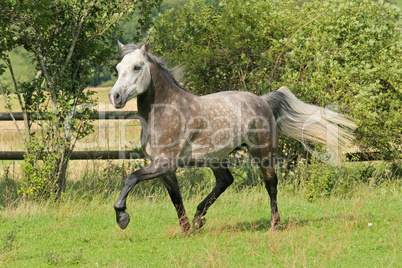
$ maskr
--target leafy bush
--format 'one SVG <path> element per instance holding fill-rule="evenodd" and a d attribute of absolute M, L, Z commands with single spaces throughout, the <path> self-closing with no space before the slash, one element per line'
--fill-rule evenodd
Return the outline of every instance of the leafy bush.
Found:
<path fill-rule="evenodd" d="M 394 158 L 399 156 L 402 124 L 400 118 L 402 103 L 401 83 L 402 79 L 402 39 L 400 28 L 401 11 L 395 6 L 372 0 L 349 1 L 345 0 L 304 1 L 301 6 L 299 1 L 288 0 L 280 1 L 239 0 L 220 1 L 217 5 L 201 0 L 192 0 L 177 10 L 171 10 L 158 17 L 149 33 L 153 42 L 153 52 L 167 57 L 169 61 L 176 65 L 183 65 L 186 69 L 184 82 L 188 88 L 197 93 L 202 94 L 226 90 L 245 90 L 260 94 L 274 90 L 283 85 L 288 86 L 297 97 L 309 103 L 322 106 L 329 106 L 354 117 L 358 125 L 357 131 L 358 146 L 366 150 L 379 150 L 384 158 Z M 302 152 L 301 146 L 287 138 L 282 138 L 290 156 Z"/>
<path fill-rule="evenodd" d="M 28 152 L 36 151 L 32 153 L 25 154 L 25 158 L 21 165 L 22 172 L 25 176 L 20 184 L 19 194 L 24 197 L 30 199 L 37 199 L 48 198 L 58 190 L 57 179 L 58 172 L 61 156 L 52 152 L 48 152 L 45 144 L 40 142 L 38 139 L 32 139 L 29 145 Z M 48 144 L 50 148 L 52 146 Z"/>

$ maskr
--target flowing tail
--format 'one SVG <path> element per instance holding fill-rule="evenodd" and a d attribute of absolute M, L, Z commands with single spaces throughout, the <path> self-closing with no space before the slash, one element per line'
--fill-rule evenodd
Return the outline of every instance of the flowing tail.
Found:
<path fill-rule="evenodd" d="M 271 107 L 278 129 L 285 134 L 298 140 L 305 146 L 305 148 L 314 154 L 314 151 L 308 147 L 307 142 L 317 142 L 326 145 L 331 156 L 332 162 L 336 165 L 341 163 L 343 158 L 342 154 L 346 149 L 351 147 L 354 136 L 352 131 L 357 126 L 346 116 L 330 110 L 313 105 L 307 104 L 301 101 L 286 87 L 282 87 L 265 95 L 261 96 Z"/>

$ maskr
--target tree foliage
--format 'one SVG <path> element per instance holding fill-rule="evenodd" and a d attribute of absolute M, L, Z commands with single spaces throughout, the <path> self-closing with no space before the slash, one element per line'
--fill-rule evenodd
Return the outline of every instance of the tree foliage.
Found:
<path fill-rule="evenodd" d="M 400 119 L 402 103 L 402 60 L 401 11 L 396 7 L 387 3 L 370 0 L 349 1 L 343 0 L 305 1 L 301 5 L 299 1 L 287 0 L 261 1 L 257 0 L 221 1 L 217 4 L 211 4 L 202 0 L 190 0 L 187 4 L 176 10 L 169 11 L 157 18 L 150 32 L 154 52 L 166 56 L 171 63 L 184 65 L 186 71 L 184 83 L 196 93 L 203 94 L 226 90 L 245 90 L 260 94 L 274 90 L 283 85 L 288 86 L 298 97 L 306 102 L 322 106 L 330 106 L 350 115 L 356 119 L 357 125 L 358 146 L 370 150 L 380 150 L 384 157 L 397 156 L 400 149 L 402 124 Z M 285 146 L 294 152 L 293 148 L 301 149 L 297 143 L 286 140 Z"/>

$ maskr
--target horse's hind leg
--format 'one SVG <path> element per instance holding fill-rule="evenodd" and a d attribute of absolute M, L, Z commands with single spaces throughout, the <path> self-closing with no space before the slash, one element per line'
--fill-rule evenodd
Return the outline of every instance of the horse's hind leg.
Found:
<path fill-rule="evenodd" d="M 216 184 L 214 188 L 208 196 L 197 206 L 197 210 L 193 222 L 193 227 L 197 229 L 201 228 L 205 224 L 206 220 L 203 217 L 207 212 L 209 208 L 216 200 L 233 182 L 233 177 L 229 170 L 226 166 L 217 167 L 211 168 L 215 176 L 216 180 Z"/>
<path fill-rule="evenodd" d="M 277 150 L 276 146 L 277 142 L 276 130 L 269 127 L 275 125 L 273 120 L 264 122 L 263 120 L 261 121 L 257 121 L 255 126 L 258 131 L 251 133 L 248 140 L 249 141 L 248 148 L 250 153 L 254 158 L 254 159 L 259 165 L 261 169 L 265 186 L 270 198 L 271 216 L 271 224 L 272 230 L 277 231 L 279 226 L 280 217 L 279 216 L 277 202 L 277 190 L 278 180 L 274 169 Z"/>
<path fill-rule="evenodd" d="M 171 199 L 176 209 L 180 224 L 182 228 L 183 233 L 184 233 L 188 232 L 190 228 L 190 224 L 183 204 L 182 198 L 177 180 L 175 175 L 173 174 L 168 174 L 170 175 L 166 175 L 162 176 L 161 180 L 166 187 L 170 196 Z"/>
<path fill-rule="evenodd" d="M 254 150 L 250 150 L 251 154 L 253 155 L 254 159 L 259 165 L 261 169 L 263 177 L 264 184 L 270 198 L 271 216 L 271 226 L 273 231 L 278 231 L 280 219 L 278 210 L 277 201 L 277 189 L 278 181 L 277 176 L 275 172 L 274 165 L 274 158 L 271 153 L 266 152 L 268 153 L 264 154 L 268 157 L 262 157 L 261 151 L 257 152 Z M 264 151 L 266 150 L 261 150 Z"/>
<path fill-rule="evenodd" d="M 278 231 L 280 219 L 278 210 L 277 201 L 277 187 L 278 181 L 277 176 L 273 167 L 265 167 L 262 163 L 260 166 L 263 174 L 263 178 L 265 185 L 265 187 L 268 193 L 270 198 L 271 214 L 271 224 L 272 230 L 277 231 Z"/>

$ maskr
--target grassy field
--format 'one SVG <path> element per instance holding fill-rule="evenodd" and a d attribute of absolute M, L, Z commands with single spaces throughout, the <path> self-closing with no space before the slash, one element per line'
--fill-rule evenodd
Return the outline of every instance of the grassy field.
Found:
<path fill-rule="evenodd" d="M 174 209 L 163 190 L 155 195 L 141 197 L 130 196 L 127 208 L 133 218 L 127 230 L 120 230 L 116 224 L 112 206 L 118 195 L 112 194 L 104 198 L 100 193 L 91 199 L 78 199 L 68 195 L 61 203 L 49 202 L 39 203 L 21 202 L 16 206 L 10 206 L 0 211 L 0 267 L 32 267 L 63 266 L 114 267 L 398 267 L 402 262 L 401 247 L 402 197 L 401 188 L 392 183 L 376 187 L 365 185 L 357 186 L 347 198 L 329 197 L 310 202 L 300 193 L 295 193 L 280 187 L 279 203 L 282 220 L 280 231 L 276 234 L 270 231 L 268 196 L 262 186 L 238 191 L 233 187 L 222 196 L 210 210 L 204 229 L 186 236 L 181 235 Z M 202 196 L 186 197 L 185 206 L 191 216 Z"/>

